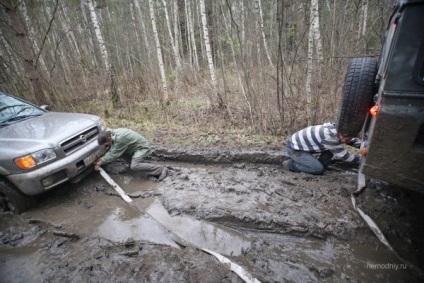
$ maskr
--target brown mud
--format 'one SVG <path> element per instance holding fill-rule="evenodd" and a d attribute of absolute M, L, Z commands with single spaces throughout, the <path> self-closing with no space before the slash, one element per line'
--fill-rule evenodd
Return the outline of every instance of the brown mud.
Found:
<path fill-rule="evenodd" d="M 96 171 L 77 184 L 68 183 L 39 197 L 39 204 L 31 210 L 20 215 L 14 215 L 7 212 L 0 214 L 0 282 L 243 282 L 237 274 L 202 249 L 207 249 L 219 253 L 239 265 L 261 282 L 419 282 L 420 278 L 383 246 L 353 208 L 349 191 L 356 186 L 355 168 L 336 163 L 321 177 L 284 171 L 280 165 L 285 156 L 276 151 L 225 152 L 182 150 L 167 150 L 162 148 L 155 151 L 155 161 L 170 167 L 170 174 L 162 183 L 127 171 L 125 164 L 118 162 L 106 168 L 110 175 L 134 201 L 130 204 L 124 202 Z M 424 196 L 397 188 L 378 180 L 370 180 L 367 188 L 358 198 L 358 205 L 377 222 L 391 244 L 402 257 L 420 267 L 424 268 L 424 234 L 422 217 L 424 210 Z"/>

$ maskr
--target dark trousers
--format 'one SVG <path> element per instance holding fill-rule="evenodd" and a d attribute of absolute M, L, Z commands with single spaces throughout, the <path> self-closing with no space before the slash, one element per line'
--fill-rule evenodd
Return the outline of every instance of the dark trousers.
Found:
<path fill-rule="evenodd" d="M 299 172 L 303 172 L 316 175 L 321 175 L 325 170 L 329 164 L 333 157 L 333 154 L 329 151 L 321 152 L 318 158 L 313 155 L 312 153 L 303 151 L 295 150 L 289 147 L 286 147 L 286 151 L 289 157 L 290 157 L 289 166 L 290 171 Z"/>
<path fill-rule="evenodd" d="M 130 164 L 131 171 L 138 172 L 144 175 L 158 177 L 161 173 L 163 169 L 163 166 L 157 165 L 151 163 L 143 157 L 133 157 L 129 155 L 125 154 L 121 157 Z"/>

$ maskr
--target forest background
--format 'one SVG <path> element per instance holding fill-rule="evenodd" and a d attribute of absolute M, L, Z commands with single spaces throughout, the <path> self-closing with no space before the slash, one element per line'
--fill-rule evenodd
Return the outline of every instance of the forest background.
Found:
<path fill-rule="evenodd" d="M 308 125 L 336 120 L 346 67 L 350 59 L 356 57 L 378 57 L 394 0 L 126 0 L 0 0 L 0 90 L 28 100 L 40 105 L 47 104 L 54 111 L 93 113 L 102 116 L 110 127 L 128 127 L 140 132 L 154 142 L 179 146 L 191 146 L 266 145 L 280 149 L 288 135 Z"/>

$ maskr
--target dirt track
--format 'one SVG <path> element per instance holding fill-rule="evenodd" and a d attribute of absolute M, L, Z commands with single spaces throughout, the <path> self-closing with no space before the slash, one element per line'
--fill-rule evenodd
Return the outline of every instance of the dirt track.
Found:
<path fill-rule="evenodd" d="M 335 165 L 322 177 L 282 171 L 279 164 L 284 157 L 277 152 L 200 152 L 158 149 L 155 156 L 171 168 L 169 177 L 158 183 L 125 171 L 120 163 L 108 168 L 111 175 L 133 199 L 132 206 L 125 203 L 105 181 L 95 172 L 78 184 L 67 184 L 42 196 L 37 207 L 19 216 L 4 213 L 0 215 L 0 282 L 243 282 L 237 275 L 211 255 L 200 249 L 205 248 L 221 254 L 241 266 L 255 278 L 263 282 L 417 282 L 419 278 L 382 245 L 352 207 L 348 190 L 355 186 L 356 177 L 354 169 Z M 424 196 L 395 188 L 381 182 L 371 181 L 367 189 L 358 199 L 359 206 L 379 224 L 388 239 L 404 258 L 423 268 L 424 264 L 422 217 L 424 208 Z"/>

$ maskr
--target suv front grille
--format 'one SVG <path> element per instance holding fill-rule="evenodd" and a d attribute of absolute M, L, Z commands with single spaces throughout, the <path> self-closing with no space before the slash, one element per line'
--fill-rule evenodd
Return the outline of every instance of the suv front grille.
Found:
<path fill-rule="evenodd" d="M 97 127 L 95 126 L 85 131 L 80 133 L 69 139 L 61 143 L 60 146 L 65 153 L 67 155 L 75 151 L 83 146 L 97 137 L 98 133 L 99 132 Z"/>

